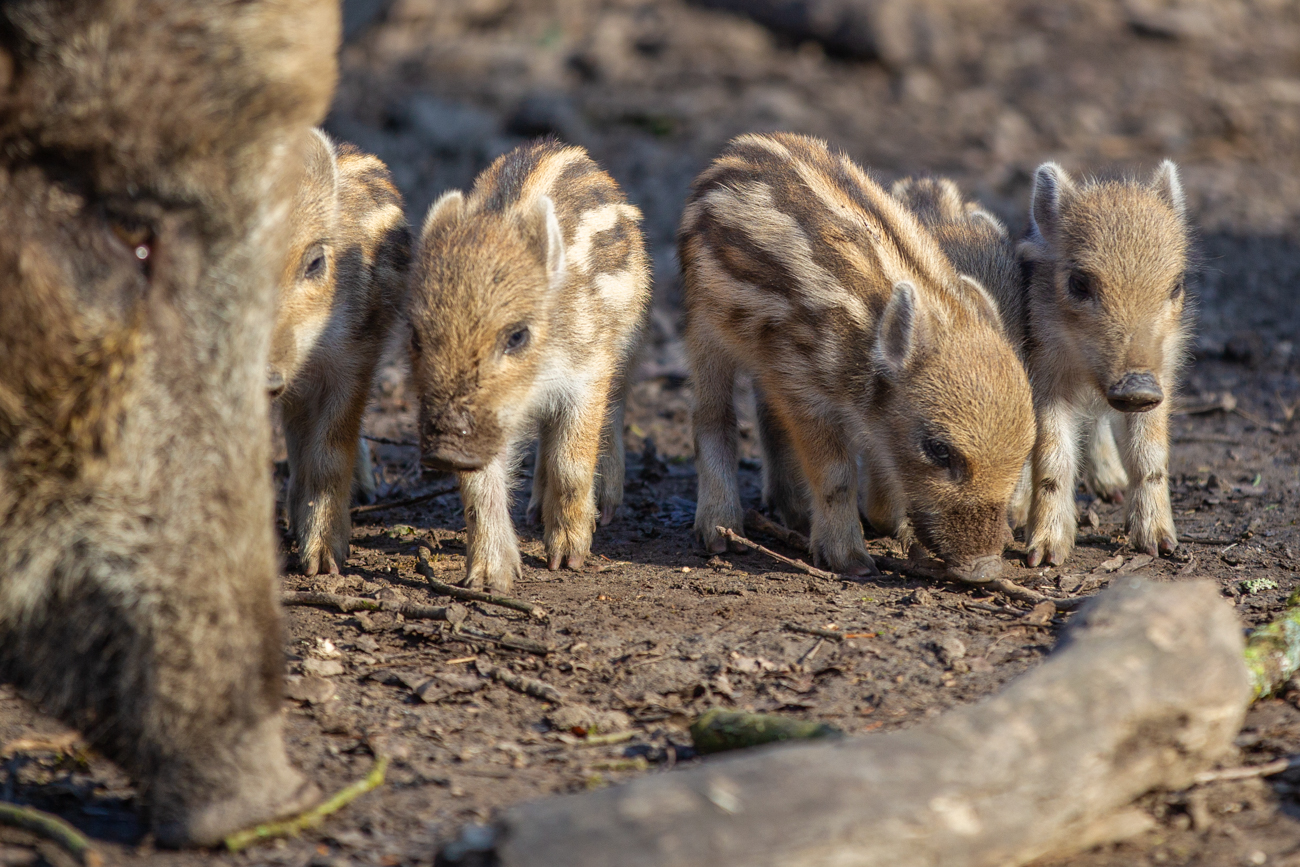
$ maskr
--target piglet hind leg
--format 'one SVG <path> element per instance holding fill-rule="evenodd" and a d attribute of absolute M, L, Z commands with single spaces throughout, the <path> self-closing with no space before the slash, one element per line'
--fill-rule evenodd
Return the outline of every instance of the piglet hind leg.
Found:
<path fill-rule="evenodd" d="M 358 384 L 348 392 L 328 393 L 324 385 L 309 381 L 285 396 L 284 413 L 290 471 L 289 494 L 290 524 L 299 547 L 299 563 L 303 574 L 338 573 L 347 560 L 351 527 L 349 510 L 357 463 L 361 456 L 358 447 L 361 421 L 366 399 L 365 388 Z"/>
<path fill-rule="evenodd" d="M 698 483 L 696 516 L 694 526 L 696 536 L 706 550 L 712 553 L 722 553 L 728 550 L 728 541 L 716 528 L 720 526 L 738 533 L 743 532 L 743 517 L 738 484 L 738 430 L 734 399 L 736 365 L 719 343 L 709 344 L 688 330 L 687 341 L 692 359 L 694 392 L 693 429 Z"/>
<path fill-rule="evenodd" d="M 562 410 L 543 431 L 547 441 L 543 450 L 547 463 L 547 484 L 543 504 L 544 540 L 548 569 L 555 570 L 565 567 L 576 570 L 581 568 L 589 554 L 596 517 L 596 507 L 593 486 L 601 448 L 602 432 L 606 425 L 609 379 L 594 382 L 586 396 Z"/>
<path fill-rule="evenodd" d="M 624 435 L 625 413 L 625 388 L 621 383 L 612 392 L 601 444 L 595 482 L 597 506 L 600 526 L 607 526 L 614 520 L 623 501 L 625 480 L 625 446 Z"/>
<path fill-rule="evenodd" d="M 808 489 L 798 457 L 781 422 L 760 387 L 755 386 L 755 400 L 757 425 L 762 456 L 763 482 L 763 503 L 781 524 L 806 534 L 809 530 L 811 506 Z"/>
<path fill-rule="evenodd" d="M 1097 417 L 1087 444 L 1085 468 L 1085 476 L 1089 489 L 1104 501 L 1110 503 L 1122 503 L 1129 479 L 1115 439 L 1114 424 L 1123 422 L 1113 417 L 1117 414 L 1110 410 L 1103 410 Z"/>
<path fill-rule="evenodd" d="M 1055 400 L 1041 407 L 1038 412 L 1038 434 L 1033 453 L 1033 488 L 1027 536 L 1027 563 L 1031 568 L 1041 565 L 1054 566 L 1063 564 L 1073 550 L 1077 528 L 1074 498 L 1078 467 L 1078 417 L 1075 409 L 1067 400 Z"/>
<path fill-rule="evenodd" d="M 1148 412 L 1126 414 L 1122 454 L 1130 482 L 1126 502 L 1126 521 L 1130 545 L 1136 550 L 1155 555 L 1173 553 L 1178 543 L 1173 517 L 1168 481 L 1168 426 L 1169 410 L 1167 401 Z"/>
<path fill-rule="evenodd" d="M 494 457 L 482 470 L 459 473 L 459 483 L 464 506 L 467 531 L 467 573 L 464 586 L 505 594 L 511 591 L 515 580 L 522 575 L 522 563 L 510 514 L 510 456 L 507 451 Z"/>

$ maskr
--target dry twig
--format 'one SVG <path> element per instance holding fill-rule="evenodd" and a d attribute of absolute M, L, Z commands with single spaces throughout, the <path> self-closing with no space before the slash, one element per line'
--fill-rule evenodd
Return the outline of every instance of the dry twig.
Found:
<path fill-rule="evenodd" d="M 483 660 L 479 660 L 476 665 L 477 672 L 482 676 L 503 684 L 509 688 L 528 696 L 556 703 L 562 703 L 566 698 L 559 689 L 542 681 L 516 674 L 503 667 L 492 665 Z"/>
<path fill-rule="evenodd" d="M 544 656 L 553 651 L 552 647 L 543 643 L 511 634 L 493 635 L 462 625 L 456 627 L 446 639 L 453 640 L 459 640 L 467 643 L 479 641 L 491 643 L 509 649 L 517 650 Z"/>
<path fill-rule="evenodd" d="M 844 633 L 833 630 L 814 627 L 807 627 L 792 623 L 787 623 L 783 624 L 784 628 L 790 631 L 835 641 L 844 641 Z"/>
<path fill-rule="evenodd" d="M 333 608 L 345 614 L 360 610 L 373 611 L 390 611 L 411 619 L 434 620 L 443 620 L 455 625 L 462 623 L 466 618 L 468 613 L 464 606 L 453 604 L 446 606 L 428 606 L 404 602 L 396 602 L 310 591 L 282 592 L 281 603 L 287 606 L 312 606 Z"/>
<path fill-rule="evenodd" d="M 86 837 L 61 818 L 32 808 L 6 803 L 0 803 L 0 824 L 23 829 L 55 842 L 74 857 L 78 862 L 86 867 L 102 867 L 105 860 Z"/>
<path fill-rule="evenodd" d="M 388 502 L 354 507 L 350 508 L 350 514 L 354 516 L 374 513 L 391 509 L 407 507 L 421 504 L 459 491 L 459 486 L 454 486 L 429 493 Z"/>
<path fill-rule="evenodd" d="M 877 568 L 929 581 L 955 583 L 982 588 L 1033 605 L 1051 600 L 1058 611 L 1070 611 L 1082 605 L 1091 596 L 1084 596 L 1060 599 L 1047 596 L 1003 578 L 972 584 L 955 580 L 945 570 L 912 561 L 885 555 L 872 555 Z M 746 524 L 767 532 L 793 547 L 808 548 L 808 540 L 802 534 L 779 525 L 751 509 L 746 515 Z M 735 534 L 719 526 L 720 532 L 732 539 L 815 576 L 837 579 L 842 576 L 816 569 L 800 561 L 785 557 Z"/>
<path fill-rule="evenodd" d="M 840 576 L 834 573 L 816 568 L 800 560 L 786 557 L 752 541 L 722 526 L 715 528 L 725 537 L 732 541 L 750 548 L 805 573 L 816 577 L 834 580 L 838 580 Z"/>
<path fill-rule="evenodd" d="M 1292 757 L 1278 759 L 1274 761 L 1258 765 L 1245 766 L 1202 772 L 1197 774 L 1193 780 L 1193 785 L 1200 785 L 1212 782 L 1228 780 L 1238 780 L 1275 775 L 1294 768 L 1300 767 L 1300 757 Z"/>
<path fill-rule="evenodd" d="M 80 733 L 72 731 L 47 737 L 19 738 L 8 742 L 0 747 L 0 759 L 6 759 L 21 752 L 47 752 L 62 753 L 71 751 L 82 743 Z"/>
<path fill-rule="evenodd" d="M 296 836 L 303 831 L 317 827 L 330 815 L 383 783 L 388 761 L 387 756 L 378 756 L 365 778 L 349 785 L 324 802 L 298 815 L 282 821 L 267 823 L 227 836 L 224 841 L 227 850 L 236 852 L 256 843 L 275 838 Z"/>
<path fill-rule="evenodd" d="M 524 612 L 539 620 L 547 620 L 548 614 L 542 607 L 525 601 L 485 593 L 447 584 L 434 577 L 435 573 L 428 559 L 428 552 L 426 548 L 421 547 L 418 554 L 417 571 L 424 576 L 431 589 L 436 593 L 465 601 L 474 601 Z"/>

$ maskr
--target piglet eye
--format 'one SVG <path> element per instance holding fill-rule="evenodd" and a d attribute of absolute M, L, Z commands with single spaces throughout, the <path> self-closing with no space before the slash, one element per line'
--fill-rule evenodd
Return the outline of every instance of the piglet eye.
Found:
<path fill-rule="evenodd" d="M 927 460 L 936 466 L 945 469 L 951 468 L 953 460 L 952 449 L 948 444 L 938 438 L 926 438 L 921 445 Z"/>
<path fill-rule="evenodd" d="M 528 344 L 530 336 L 529 329 L 525 326 L 521 327 L 517 327 L 510 333 L 505 342 L 504 351 L 507 355 L 518 353 Z"/>
<path fill-rule="evenodd" d="M 1185 282 L 1183 278 L 1179 278 L 1176 282 L 1171 292 L 1171 300 L 1176 300 L 1184 294 L 1185 288 Z"/>
<path fill-rule="evenodd" d="M 1068 290 L 1071 297 L 1077 300 L 1089 300 L 1095 295 L 1094 279 L 1089 275 L 1080 271 L 1072 271 L 1068 280 Z"/>

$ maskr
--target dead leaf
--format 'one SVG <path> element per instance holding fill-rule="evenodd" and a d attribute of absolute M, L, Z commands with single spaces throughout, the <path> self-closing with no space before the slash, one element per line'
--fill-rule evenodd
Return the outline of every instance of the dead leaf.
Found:
<path fill-rule="evenodd" d="M 1156 558 L 1149 554 L 1137 554 L 1119 569 L 1120 574 L 1132 573 L 1152 563 Z"/>
<path fill-rule="evenodd" d="M 1120 569 L 1124 562 L 1124 557 L 1118 554 L 1113 557 L 1104 561 L 1093 570 L 1093 574 L 1109 573 Z"/>
<path fill-rule="evenodd" d="M 1056 611 L 1055 603 L 1050 600 L 1046 600 L 1035 605 L 1031 611 L 1021 619 L 1021 623 L 1028 625 L 1041 626 L 1046 626 L 1052 619 L 1055 615 Z"/>

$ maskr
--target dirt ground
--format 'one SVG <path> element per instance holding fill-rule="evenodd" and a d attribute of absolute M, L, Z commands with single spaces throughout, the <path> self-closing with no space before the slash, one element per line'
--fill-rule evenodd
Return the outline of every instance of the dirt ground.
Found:
<path fill-rule="evenodd" d="M 1089 594 L 1118 574 L 1217 582 L 1248 627 L 1276 616 L 1300 581 L 1300 360 L 1293 345 L 1300 331 L 1300 7 L 1285 0 L 1010 0 L 916 3 L 914 48 L 877 60 L 830 55 L 814 42 L 797 43 L 744 18 L 671 0 L 403 0 L 348 3 L 342 85 L 327 129 L 385 158 L 406 196 L 413 224 L 442 189 L 467 185 L 490 159 L 528 137 L 550 132 L 588 147 L 644 210 L 657 281 L 652 336 L 628 404 L 628 497 L 620 520 L 596 533 L 594 562 L 583 573 L 545 571 L 539 534 L 521 522 L 527 479 L 517 509 L 526 570 L 515 594 L 550 611 L 549 621 L 471 604 L 466 627 L 546 643 L 549 654 L 514 651 L 392 614 L 289 608 L 287 730 L 293 759 L 326 790 L 363 776 L 377 751 L 394 757 L 387 784 L 305 837 L 240 854 L 156 852 L 144 831 L 131 781 L 95 754 L 27 746 L 0 756 L 0 796 L 56 812 L 99 839 L 115 864 L 429 865 L 440 842 L 507 803 L 623 782 L 695 762 L 686 725 L 714 705 L 823 719 L 854 735 L 902 728 L 990 694 L 1049 654 L 1069 614 L 1041 627 L 1023 624 L 1025 610 L 970 589 L 891 576 L 854 582 L 810 579 L 758 554 L 706 557 L 691 538 L 695 490 L 672 236 L 689 181 L 733 134 L 787 128 L 824 136 L 886 180 L 922 170 L 949 174 L 1020 232 L 1033 168 L 1047 158 L 1084 173 L 1148 172 L 1165 156 L 1181 164 L 1201 253 L 1191 286 L 1200 306 L 1196 339 L 1173 427 L 1172 494 L 1182 543 L 1173 556 L 1152 562 L 1125 547 L 1120 508 L 1078 496 L 1087 525 L 1074 556 L 1062 569 L 1025 569 L 1023 545 L 1008 550 L 1011 578 L 1051 594 Z M 1051 865 L 1300 865 L 1300 772 L 1146 797 L 1155 830 Z M 447 582 L 464 574 L 464 519 L 454 492 L 426 504 L 358 516 L 344 575 L 310 579 L 286 573 L 285 587 L 439 604 L 413 566 L 423 545 Z M 1300 754 L 1300 687 L 1255 706 L 1237 743 L 1244 764 Z M 402 444 L 414 438 L 413 400 L 399 359 L 380 374 L 367 433 Z M 449 480 L 421 475 L 413 447 L 375 443 L 384 500 L 444 490 Z M 8 690 L 0 690 L 0 745 L 64 731 Z M 523 695 L 478 674 L 480 662 L 547 682 L 566 696 L 559 704 Z M 742 477 L 746 506 L 759 506 L 759 461 L 751 425 L 744 425 Z M 0 866 L 43 863 L 15 837 L 0 843 Z M 834 627 L 857 636 L 836 644 L 788 627 Z M 628 739 L 592 746 L 581 736 L 620 732 Z M 892 539 L 874 538 L 869 550 L 900 554 Z"/>

